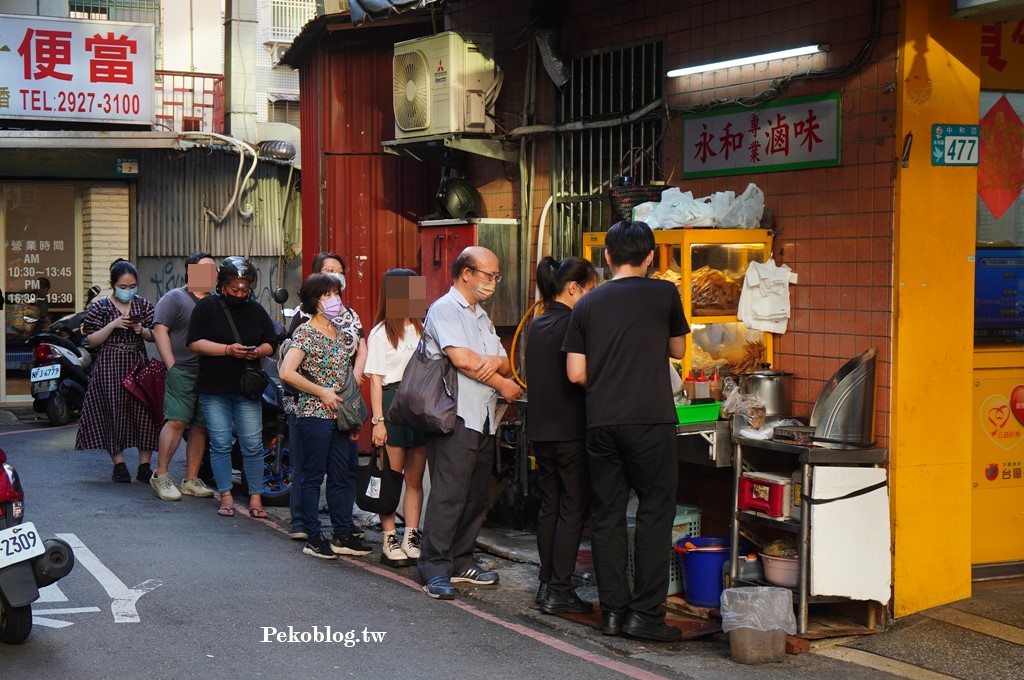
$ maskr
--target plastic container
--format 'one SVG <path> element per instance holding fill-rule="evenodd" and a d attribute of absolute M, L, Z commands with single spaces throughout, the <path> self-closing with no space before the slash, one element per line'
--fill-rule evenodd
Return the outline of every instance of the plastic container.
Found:
<path fill-rule="evenodd" d="M 688 424 L 711 421 L 715 421 L 719 418 L 720 402 L 712 402 L 712 403 L 692 405 L 676 405 L 677 419 L 680 424 Z"/>
<path fill-rule="evenodd" d="M 756 554 L 742 555 L 737 559 L 737 581 L 748 583 L 753 583 L 764 580 L 764 572 L 761 562 Z M 722 582 L 725 589 L 733 587 L 730 576 L 730 563 L 728 561 L 723 564 L 722 571 Z"/>
<path fill-rule="evenodd" d="M 696 398 L 701 399 L 710 397 L 710 386 L 707 378 L 702 369 L 695 381 L 695 390 Z"/>
<path fill-rule="evenodd" d="M 683 589 L 683 578 L 680 565 L 677 559 L 674 548 L 677 542 L 684 540 L 689 540 L 700 533 L 700 525 L 701 509 L 696 506 L 677 504 L 672 531 L 672 542 L 669 547 L 670 558 L 669 565 L 669 584 L 667 595 L 679 595 Z M 634 556 L 635 536 L 635 517 L 627 517 L 628 556 L 627 561 L 627 581 L 632 589 L 635 570 Z"/>
<path fill-rule="evenodd" d="M 720 401 L 722 394 L 722 380 L 716 366 L 709 380 L 709 396 L 716 401 Z"/>
<path fill-rule="evenodd" d="M 687 400 L 691 401 L 696 398 L 696 387 L 695 389 L 696 381 L 692 374 L 689 374 L 683 381 L 683 390 Z"/>
<path fill-rule="evenodd" d="M 731 659 L 735 662 L 746 664 L 781 662 L 785 660 L 786 635 L 796 633 L 796 621 L 793 610 L 792 592 L 783 588 L 760 587 L 744 587 L 724 590 L 721 596 L 722 631 L 729 634 Z"/>
<path fill-rule="evenodd" d="M 722 564 L 730 559 L 730 539 L 726 537 L 692 537 L 677 542 L 675 549 L 679 554 L 682 563 L 684 599 L 689 603 L 700 607 L 715 608 L 719 606 L 720 597 L 723 590 L 721 576 Z M 686 551 L 682 544 L 687 541 L 699 548 L 710 547 L 720 547 L 725 549 L 714 551 Z"/>
<path fill-rule="evenodd" d="M 760 556 L 763 562 L 765 580 L 769 583 L 787 588 L 797 588 L 799 581 L 799 557 L 775 557 L 762 554 Z"/>

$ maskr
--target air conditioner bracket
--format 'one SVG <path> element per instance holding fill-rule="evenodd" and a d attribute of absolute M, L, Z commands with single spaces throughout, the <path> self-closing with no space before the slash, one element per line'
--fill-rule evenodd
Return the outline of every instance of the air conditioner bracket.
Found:
<path fill-rule="evenodd" d="M 381 142 L 385 152 L 418 160 L 424 162 L 443 165 L 449 167 L 456 167 L 452 157 L 454 152 L 483 156 L 507 163 L 518 164 L 518 147 L 507 148 L 503 142 L 491 137 L 468 137 L 450 134 L 439 134 L 407 139 L 389 140 Z"/>

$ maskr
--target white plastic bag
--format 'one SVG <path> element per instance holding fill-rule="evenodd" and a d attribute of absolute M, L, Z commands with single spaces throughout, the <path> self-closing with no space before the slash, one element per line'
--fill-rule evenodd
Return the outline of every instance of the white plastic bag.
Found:
<path fill-rule="evenodd" d="M 775 630 L 783 630 L 789 635 L 794 635 L 797 631 L 791 591 L 785 588 L 755 586 L 724 589 L 720 598 L 720 610 L 722 618 L 722 631 L 727 632 L 740 628 L 749 628 L 757 631 L 768 632 Z"/>
<path fill-rule="evenodd" d="M 743 193 L 730 202 L 730 206 L 723 213 L 716 213 L 718 225 L 724 228 L 744 228 L 751 229 L 759 227 L 764 209 L 764 192 L 753 183 L 749 183 Z"/>

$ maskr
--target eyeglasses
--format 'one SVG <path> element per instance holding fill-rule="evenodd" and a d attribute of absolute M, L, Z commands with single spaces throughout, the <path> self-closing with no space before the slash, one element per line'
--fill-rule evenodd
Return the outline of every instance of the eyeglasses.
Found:
<path fill-rule="evenodd" d="M 496 273 L 490 272 L 472 267 L 469 268 L 476 273 L 484 274 L 490 282 L 500 283 L 502 279 L 502 275 L 500 273 Z"/>

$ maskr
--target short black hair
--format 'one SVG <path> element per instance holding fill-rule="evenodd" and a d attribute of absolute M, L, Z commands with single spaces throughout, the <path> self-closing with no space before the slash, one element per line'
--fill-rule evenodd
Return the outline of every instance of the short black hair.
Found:
<path fill-rule="evenodd" d="M 311 316 L 316 314 L 318 310 L 317 305 L 322 295 L 331 292 L 340 294 L 340 282 L 333 276 L 328 274 L 314 273 L 306 278 L 299 291 L 300 302 L 302 311 Z"/>
<path fill-rule="evenodd" d="M 212 255 L 204 251 L 196 251 L 187 256 L 185 260 L 186 267 L 190 265 L 198 264 L 202 259 L 214 259 Z"/>
<path fill-rule="evenodd" d="M 325 259 L 335 259 L 340 263 L 343 275 L 347 275 L 348 268 L 345 259 L 341 256 L 335 253 L 328 251 L 322 251 L 315 256 L 312 263 L 312 273 L 320 273 Z"/>
<path fill-rule="evenodd" d="M 649 226 L 643 222 L 620 221 L 616 223 L 606 232 L 605 245 L 612 264 L 618 266 L 626 265 L 637 266 L 643 265 L 649 253 L 653 251 L 655 245 L 653 233 Z"/>
<path fill-rule="evenodd" d="M 470 254 L 464 251 L 465 252 L 460 253 L 452 263 L 450 272 L 452 281 L 456 281 L 460 277 L 463 270 L 468 268 L 471 269 L 476 269 L 477 260 Z"/>

